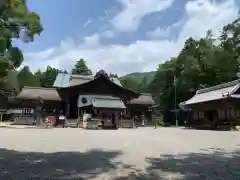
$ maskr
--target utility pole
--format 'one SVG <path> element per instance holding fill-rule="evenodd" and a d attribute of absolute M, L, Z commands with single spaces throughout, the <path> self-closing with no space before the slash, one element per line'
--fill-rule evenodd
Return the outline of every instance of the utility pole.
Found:
<path fill-rule="evenodd" d="M 177 98 L 176 83 L 176 77 L 174 71 L 175 70 L 172 70 L 174 77 L 174 84 L 173 82 L 174 88 L 174 102 L 175 106 L 174 104 L 175 108 L 174 107 L 175 111 L 174 109 L 175 114 L 175 119 L 176 127 L 178 127 L 178 119 L 177 104 Z"/>
<path fill-rule="evenodd" d="M 173 76 L 173 80 L 174 92 L 174 106 L 175 120 L 176 127 L 178 127 L 178 118 L 177 103 L 177 95 L 176 80 L 176 75 L 174 69 L 168 69 L 171 70 Z"/>
<path fill-rule="evenodd" d="M 176 81 L 176 77 L 174 69 L 168 68 L 170 69 L 163 70 L 166 71 L 171 71 L 173 76 L 173 80 L 174 92 L 174 106 L 175 120 L 176 127 L 178 127 L 178 117 L 177 102 L 177 94 Z"/>

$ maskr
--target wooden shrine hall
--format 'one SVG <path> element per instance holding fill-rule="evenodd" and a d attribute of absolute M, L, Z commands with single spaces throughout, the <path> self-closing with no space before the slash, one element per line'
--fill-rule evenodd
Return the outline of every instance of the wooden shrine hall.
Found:
<path fill-rule="evenodd" d="M 229 130 L 235 128 L 240 125 L 240 80 L 236 80 L 230 82 L 207 88 L 199 90 L 196 93 L 192 98 L 182 103 L 180 103 L 180 107 L 185 111 L 185 115 L 186 121 L 188 127 L 194 127 L 204 129 L 216 129 Z"/>
<path fill-rule="evenodd" d="M 35 109 L 39 105 L 38 101 L 41 100 L 41 117 L 43 118 L 50 115 L 55 115 L 64 114 L 68 120 L 78 122 L 77 126 L 85 128 L 94 127 L 98 126 L 99 123 L 106 125 L 113 125 L 120 128 L 125 121 L 128 125 L 126 126 L 133 126 L 132 120 L 127 122 L 122 119 L 122 117 L 127 116 L 129 111 L 128 110 L 132 101 L 134 103 L 139 102 L 139 106 L 147 108 L 152 106 L 154 102 L 148 94 L 148 98 L 144 98 L 145 94 L 140 94 L 127 89 L 123 88 L 119 80 L 115 78 L 109 78 L 105 71 L 101 70 L 94 76 L 87 76 L 75 75 L 59 73 L 57 76 L 52 88 L 48 88 L 24 87 L 18 96 L 14 98 L 18 103 L 19 108 Z M 91 114 L 91 121 L 85 123 L 83 119 L 84 114 Z M 149 102 L 142 102 L 142 100 L 147 99 Z M 30 112 L 28 116 L 32 116 Z"/>

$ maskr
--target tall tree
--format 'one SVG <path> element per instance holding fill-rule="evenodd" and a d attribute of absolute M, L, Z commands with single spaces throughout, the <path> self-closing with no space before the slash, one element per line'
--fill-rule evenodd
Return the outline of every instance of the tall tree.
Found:
<path fill-rule="evenodd" d="M 41 70 L 39 70 L 34 73 L 35 79 L 36 84 L 40 87 L 41 86 L 41 82 L 42 74 Z"/>
<path fill-rule="evenodd" d="M 41 82 L 41 86 L 44 87 L 48 87 L 48 88 L 53 86 L 53 84 L 59 71 L 58 69 L 50 67 L 49 65 L 48 67 L 47 67 L 45 72 L 42 72 L 40 82 Z"/>
<path fill-rule="evenodd" d="M 206 37 L 196 40 L 192 38 L 187 39 L 183 48 L 177 57 L 169 60 L 159 66 L 154 79 L 150 85 L 150 90 L 157 100 L 164 112 L 165 121 L 175 122 L 174 121 L 169 110 L 174 109 L 175 100 L 175 87 L 176 89 L 176 94 L 177 104 L 187 100 L 194 95 L 195 92 L 199 89 L 215 85 L 233 80 L 237 78 L 237 72 L 239 72 L 240 58 L 240 20 L 238 16 L 236 20 L 224 27 L 221 35 L 220 42 L 216 43 L 211 31 L 208 31 Z M 174 81 L 174 76 L 176 77 L 175 82 Z"/>
<path fill-rule="evenodd" d="M 17 76 L 18 72 L 14 70 L 12 70 L 8 72 L 8 74 L 5 79 L 6 79 L 5 84 L 5 91 L 10 92 L 12 91 L 12 94 L 10 95 L 16 95 L 18 93 L 19 93 L 20 89 L 20 88 Z M 13 93 L 17 93 L 15 94 Z"/>
<path fill-rule="evenodd" d="M 25 86 L 34 86 L 32 87 L 40 86 L 39 81 L 37 81 L 36 77 L 30 70 L 28 66 L 24 66 L 18 73 L 17 78 L 18 76 L 18 81 L 20 88 L 23 88 Z"/>
<path fill-rule="evenodd" d="M 12 45 L 12 40 L 13 38 L 17 39 L 21 39 L 25 42 L 29 42 L 34 40 L 34 35 L 41 33 L 43 29 L 41 25 L 39 16 L 35 13 L 29 11 L 26 4 L 26 0 L 5 0 L 0 7 L 0 85 L 1 89 L 0 94 L 4 94 L 5 90 L 4 85 L 5 87 L 5 82 L 8 72 L 9 71 L 19 67 L 23 60 L 23 54 L 19 48 Z"/>
<path fill-rule="evenodd" d="M 92 72 L 88 67 L 85 60 L 84 59 L 80 59 L 80 60 L 75 63 L 77 64 L 75 64 L 73 69 L 72 70 L 72 74 L 81 75 L 92 75 Z"/>
<path fill-rule="evenodd" d="M 118 75 L 116 74 L 110 73 L 109 76 L 111 78 L 118 78 Z"/>
<path fill-rule="evenodd" d="M 68 74 L 68 71 L 66 70 L 59 70 L 59 73 Z"/>

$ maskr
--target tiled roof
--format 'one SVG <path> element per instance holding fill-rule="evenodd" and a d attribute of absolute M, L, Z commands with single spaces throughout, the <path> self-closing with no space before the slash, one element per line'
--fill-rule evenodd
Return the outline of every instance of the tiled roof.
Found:
<path fill-rule="evenodd" d="M 71 77 L 69 81 L 69 86 L 74 86 L 83 84 L 89 82 L 89 81 L 93 80 L 93 76 L 83 76 L 77 75 L 79 76 L 75 75 L 71 75 Z"/>
<path fill-rule="evenodd" d="M 194 104 L 211 101 L 230 97 L 238 90 L 240 86 L 240 81 L 238 80 L 237 80 L 230 82 L 221 84 L 219 85 L 208 88 L 202 89 L 197 91 L 195 96 L 194 96 L 183 104 L 185 105 L 189 105 Z"/>
<path fill-rule="evenodd" d="M 151 94 L 141 94 L 138 98 L 132 99 L 130 102 L 130 104 L 135 104 L 150 105 L 154 105 L 155 103 Z"/>
<path fill-rule="evenodd" d="M 56 89 L 54 88 L 49 88 L 33 87 L 24 87 L 21 92 L 20 92 L 18 96 L 16 96 L 16 99 L 25 99 L 36 100 L 40 98 L 43 100 L 62 101 Z"/>
<path fill-rule="evenodd" d="M 59 73 L 57 76 L 55 81 L 53 87 L 62 88 L 73 86 L 80 85 L 88 82 L 94 79 L 94 76 L 75 75 L 69 74 Z M 122 86 L 120 82 L 117 78 L 110 78 L 111 81 L 120 86 Z"/>
<path fill-rule="evenodd" d="M 97 96 L 93 97 L 92 102 L 94 107 L 101 108 L 107 108 L 120 109 L 124 109 L 126 108 L 124 104 L 121 99 L 117 98 L 111 98 L 113 97 L 106 98 L 106 96 L 104 97 L 95 97 Z"/>

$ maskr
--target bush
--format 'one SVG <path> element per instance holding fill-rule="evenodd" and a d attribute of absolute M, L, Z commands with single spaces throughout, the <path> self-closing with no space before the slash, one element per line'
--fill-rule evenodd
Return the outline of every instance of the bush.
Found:
<path fill-rule="evenodd" d="M 164 121 L 162 117 L 158 117 L 160 118 L 157 118 L 157 125 L 163 127 L 165 126 L 165 125 Z"/>

